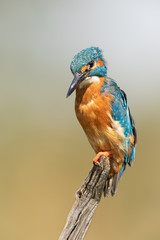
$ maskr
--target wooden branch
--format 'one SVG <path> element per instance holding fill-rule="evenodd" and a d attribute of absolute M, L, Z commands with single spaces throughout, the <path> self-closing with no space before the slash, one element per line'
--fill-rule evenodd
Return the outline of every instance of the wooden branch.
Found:
<path fill-rule="evenodd" d="M 75 201 L 69 214 L 64 228 L 60 236 L 59 240 L 82 240 L 88 228 L 94 213 L 96 209 L 101 198 L 103 191 L 105 196 L 107 192 L 105 192 L 107 180 L 109 176 L 110 167 L 109 158 L 103 157 L 99 158 L 100 165 L 94 165 L 90 171 L 82 186 L 81 187 L 77 192 Z"/>

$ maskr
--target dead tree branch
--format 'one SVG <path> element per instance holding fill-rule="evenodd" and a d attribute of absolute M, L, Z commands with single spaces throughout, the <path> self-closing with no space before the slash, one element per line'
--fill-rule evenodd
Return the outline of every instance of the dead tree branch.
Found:
<path fill-rule="evenodd" d="M 96 209 L 101 198 L 103 191 L 106 196 L 105 189 L 106 183 L 109 176 L 110 167 L 109 158 L 103 157 L 99 158 L 100 165 L 94 165 L 90 171 L 88 175 L 80 189 L 77 191 L 76 195 L 76 199 L 68 216 L 67 219 L 65 226 L 60 236 L 59 240 L 82 240 L 88 228 L 94 213 Z"/>

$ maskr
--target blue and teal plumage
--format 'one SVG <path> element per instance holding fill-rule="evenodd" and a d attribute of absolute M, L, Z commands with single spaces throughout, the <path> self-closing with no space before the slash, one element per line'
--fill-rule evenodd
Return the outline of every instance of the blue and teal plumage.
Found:
<path fill-rule="evenodd" d="M 100 48 L 96 47 L 92 47 L 83 50 L 75 55 L 71 63 L 70 67 L 73 74 L 77 72 L 81 73 L 81 68 L 89 63 L 91 60 L 98 61 L 98 59 L 102 60 L 104 63 L 105 61 L 102 54 L 102 50 Z M 107 70 L 106 65 L 104 66 L 99 66 L 92 71 L 90 72 L 88 76 L 106 76 L 107 74 Z"/>
<path fill-rule="evenodd" d="M 109 78 L 108 79 L 104 84 L 102 88 L 102 93 L 111 94 L 114 96 L 114 99 L 111 106 L 112 112 L 111 117 L 112 115 L 113 120 L 118 121 L 122 128 L 123 128 L 125 137 L 124 144 L 126 145 L 126 149 L 128 149 L 128 150 L 124 156 L 124 158 L 125 160 L 120 172 L 120 176 L 121 178 L 122 174 L 124 171 L 127 163 L 131 166 L 135 157 L 135 151 L 136 135 L 136 131 L 134 123 L 134 121 L 131 115 L 130 110 L 127 103 L 127 97 L 124 91 L 119 88 L 117 84 L 113 79 Z M 135 140 L 133 144 L 130 143 L 130 135 L 132 136 L 134 135 Z M 130 154 L 128 153 L 130 146 L 131 148 L 131 152 Z"/>

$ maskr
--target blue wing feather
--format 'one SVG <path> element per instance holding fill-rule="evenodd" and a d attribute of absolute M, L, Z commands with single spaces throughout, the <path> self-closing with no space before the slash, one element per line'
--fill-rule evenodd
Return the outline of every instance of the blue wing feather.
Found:
<path fill-rule="evenodd" d="M 121 177 L 125 169 L 127 163 L 130 165 L 132 165 L 135 155 L 135 144 L 137 140 L 136 128 L 135 127 L 134 121 L 127 103 L 127 97 L 124 91 L 120 89 L 116 83 L 113 79 L 109 78 L 109 80 L 108 82 L 107 80 L 102 88 L 102 92 L 105 92 L 107 89 L 114 97 L 114 99 L 112 103 L 112 118 L 120 123 L 121 126 L 124 130 L 124 134 L 126 138 L 125 142 L 123 143 L 126 145 L 127 149 L 131 148 L 131 153 L 127 152 L 124 157 L 125 160 L 123 165 L 121 169 L 120 176 Z M 130 134 L 132 137 L 133 135 L 135 140 L 133 145 L 130 142 L 130 137 L 129 139 Z"/>

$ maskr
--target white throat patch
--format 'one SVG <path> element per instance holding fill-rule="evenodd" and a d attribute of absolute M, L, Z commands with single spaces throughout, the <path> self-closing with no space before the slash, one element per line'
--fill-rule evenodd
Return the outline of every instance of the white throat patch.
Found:
<path fill-rule="evenodd" d="M 95 76 L 91 76 L 93 77 L 88 77 L 79 84 L 79 88 L 82 88 L 92 83 L 96 82 L 100 82 L 100 81 L 99 77 Z"/>

